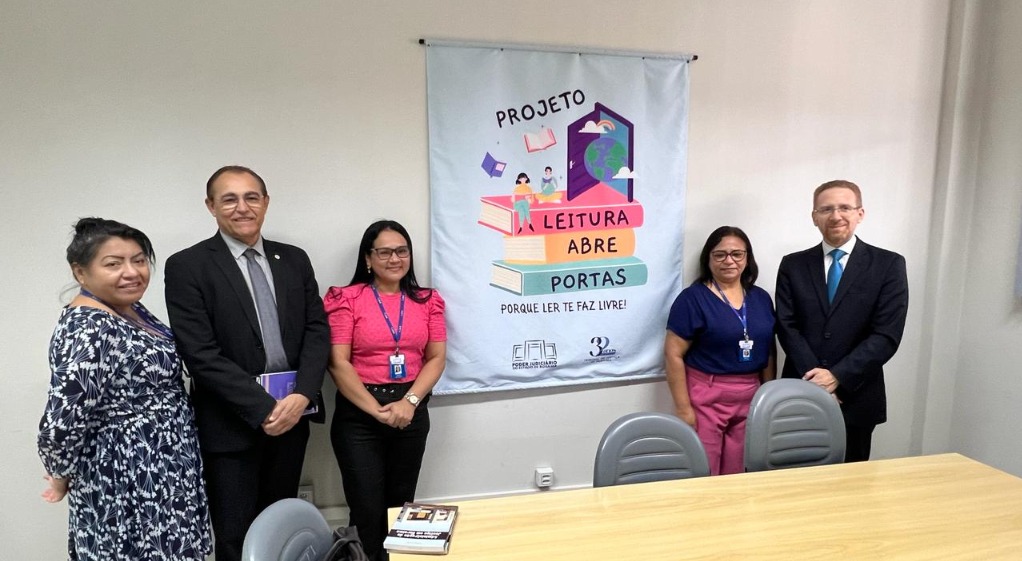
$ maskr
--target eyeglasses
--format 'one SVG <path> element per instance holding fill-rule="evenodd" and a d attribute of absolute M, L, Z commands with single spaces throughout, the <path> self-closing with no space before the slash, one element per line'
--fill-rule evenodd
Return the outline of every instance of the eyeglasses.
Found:
<path fill-rule="evenodd" d="M 862 208 L 861 206 L 856 206 L 843 205 L 839 206 L 827 206 L 814 209 L 812 213 L 821 215 L 828 216 L 836 212 L 843 215 L 850 214 Z"/>
<path fill-rule="evenodd" d="M 378 259 L 385 261 L 391 259 L 391 257 L 395 255 L 400 259 L 404 259 L 410 257 L 410 248 L 407 246 L 401 246 L 394 248 L 374 248 L 370 251 L 374 252 Z"/>
<path fill-rule="evenodd" d="M 747 250 L 734 250 L 730 251 L 714 251 L 709 254 L 715 262 L 724 262 L 729 256 L 736 262 L 740 262 L 745 260 L 747 254 Z"/>
<path fill-rule="evenodd" d="M 249 208 L 261 208 L 264 203 L 265 196 L 259 193 L 247 193 L 241 198 Z M 219 200 L 218 204 L 221 209 L 225 211 L 231 211 L 237 208 L 240 199 L 233 195 L 227 195 Z"/>

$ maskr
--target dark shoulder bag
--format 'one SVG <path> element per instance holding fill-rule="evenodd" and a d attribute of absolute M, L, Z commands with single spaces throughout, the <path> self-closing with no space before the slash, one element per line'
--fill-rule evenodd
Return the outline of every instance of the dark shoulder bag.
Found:
<path fill-rule="evenodd" d="M 356 527 L 352 526 L 335 528 L 333 535 L 334 541 L 331 547 L 320 561 L 369 561 L 367 556 L 364 551 L 358 535 Z"/>

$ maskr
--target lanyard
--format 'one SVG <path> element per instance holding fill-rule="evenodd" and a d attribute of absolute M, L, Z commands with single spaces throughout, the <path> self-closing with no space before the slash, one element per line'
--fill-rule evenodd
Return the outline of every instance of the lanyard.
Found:
<path fill-rule="evenodd" d="M 99 302 L 111 309 L 117 316 L 134 325 L 150 333 L 154 332 L 168 339 L 173 339 L 173 334 L 170 329 L 157 323 L 139 308 L 131 307 L 138 315 L 141 321 L 136 320 L 128 316 L 117 313 L 115 308 L 86 289 L 81 287 L 80 295 L 90 298 Z"/>
<path fill-rule="evenodd" d="M 743 300 L 740 314 L 731 304 L 726 295 L 718 284 L 714 279 L 711 279 L 714 286 L 724 300 L 728 307 L 738 318 L 743 327 L 743 332 L 745 340 L 748 341 L 749 337 L 747 327 L 747 306 L 746 308 L 747 298 L 743 298 Z M 745 293 L 743 288 L 743 290 L 743 296 Z"/>
<path fill-rule="evenodd" d="M 396 331 L 384 306 L 383 302 L 375 285 L 370 284 L 379 307 L 395 342 L 395 355 L 397 355 L 399 350 L 399 342 L 401 337 L 405 307 L 405 293 L 401 291 L 399 319 Z"/>

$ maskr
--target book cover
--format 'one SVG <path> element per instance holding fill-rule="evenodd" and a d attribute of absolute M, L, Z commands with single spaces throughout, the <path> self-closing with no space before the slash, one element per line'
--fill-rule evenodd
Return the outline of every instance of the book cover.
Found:
<path fill-rule="evenodd" d="M 521 296 L 558 294 L 592 290 L 643 285 L 647 282 L 648 272 L 646 265 L 638 258 L 632 257 L 555 264 L 527 265 L 512 264 L 505 261 L 494 261 L 491 268 L 491 285 Z"/>
<path fill-rule="evenodd" d="M 537 235 L 575 231 L 583 231 L 636 228 L 642 225 L 644 216 L 643 206 L 637 200 L 629 201 L 625 195 L 604 184 L 599 184 L 574 198 L 557 203 L 532 202 L 529 209 L 529 221 L 533 229 L 525 228 L 519 235 L 518 214 L 514 207 L 511 195 L 485 196 L 481 198 L 482 207 L 478 223 L 511 236 Z"/>
<path fill-rule="evenodd" d="M 525 145 L 528 153 L 545 150 L 557 143 L 553 130 L 549 128 L 545 128 L 537 133 L 525 133 L 524 136 Z"/>
<path fill-rule="evenodd" d="M 458 510 L 457 506 L 416 503 L 405 503 L 384 541 L 384 549 L 395 552 L 437 554 L 442 555 L 448 553 Z"/>
<path fill-rule="evenodd" d="M 617 258 L 633 256 L 635 248 L 635 233 L 633 228 L 621 229 L 569 232 L 516 237 L 504 236 L 504 261 L 513 264 L 542 264 Z"/>
<path fill-rule="evenodd" d="M 257 381 L 267 392 L 272 397 L 277 400 L 280 400 L 294 392 L 297 382 L 297 371 L 285 371 L 281 372 L 269 373 L 262 374 L 256 377 Z M 310 415 L 319 412 L 318 404 L 313 400 L 302 415 Z"/>

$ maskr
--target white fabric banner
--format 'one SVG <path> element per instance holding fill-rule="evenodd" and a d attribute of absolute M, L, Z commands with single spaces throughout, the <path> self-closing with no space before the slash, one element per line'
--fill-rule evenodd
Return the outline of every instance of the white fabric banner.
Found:
<path fill-rule="evenodd" d="M 644 378 L 662 375 L 662 346 L 670 303 L 680 290 L 687 140 L 688 59 L 542 51 L 514 48 L 430 45 L 427 49 L 428 113 L 432 225 L 432 280 L 447 302 L 448 349 L 446 370 L 435 392 L 460 393 Z"/>

